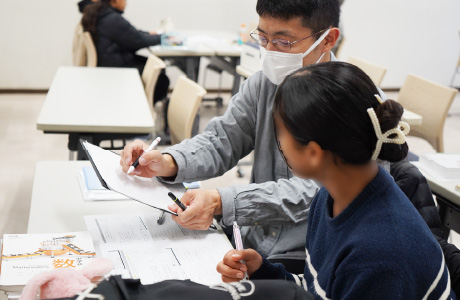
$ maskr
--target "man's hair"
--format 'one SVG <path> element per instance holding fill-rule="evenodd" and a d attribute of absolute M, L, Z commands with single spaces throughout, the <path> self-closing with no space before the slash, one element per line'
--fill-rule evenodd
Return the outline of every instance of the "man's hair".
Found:
<path fill-rule="evenodd" d="M 300 17 L 303 26 L 312 30 L 312 33 L 316 33 L 324 29 L 331 27 L 338 27 L 340 15 L 340 6 L 338 0 L 258 0 L 257 2 L 256 11 L 260 17 L 270 17 L 284 20 L 288 20 L 295 17 Z"/>

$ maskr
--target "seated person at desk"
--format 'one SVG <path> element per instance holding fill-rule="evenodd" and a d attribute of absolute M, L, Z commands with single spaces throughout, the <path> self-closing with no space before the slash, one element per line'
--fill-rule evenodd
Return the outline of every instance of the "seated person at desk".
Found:
<path fill-rule="evenodd" d="M 405 139 L 409 126 L 401 121 L 403 107 L 391 99 L 382 103 L 377 98 L 378 91 L 370 78 L 358 67 L 337 61 L 305 67 L 288 76 L 280 86 L 275 97 L 273 114 L 279 151 L 294 174 L 304 178 L 313 178 L 323 185 L 311 203 L 305 247 L 307 258 L 303 277 L 291 274 L 280 264 L 272 264 L 256 251 L 251 249 L 229 251 L 217 268 L 224 282 L 239 281 L 246 270 L 251 279 L 282 279 L 294 281 L 320 299 L 443 299 L 455 297 L 450 286 L 449 275 L 441 249 L 423 219 L 387 172 L 375 162 L 377 158 L 388 161 L 399 161 L 407 155 L 408 148 Z M 246 265 L 241 264 L 240 260 L 245 260 Z"/>
<path fill-rule="evenodd" d="M 134 54 L 138 50 L 150 46 L 161 44 L 161 35 L 146 32 L 138 30 L 129 23 L 122 15 L 126 6 L 126 0 L 100 0 L 85 7 L 82 19 L 82 25 L 85 31 L 90 32 L 94 42 L 97 52 L 97 60 L 98 66 L 107 67 L 126 67 L 137 68 L 141 75 L 148 58 Z M 169 79 L 163 70 L 158 79 L 155 89 L 154 100 L 162 100 L 166 98 L 169 85 Z"/>
<path fill-rule="evenodd" d="M 77 3 L 79 10 L 80 13 L 84 13 L 83 12 L 86 6 L 94 2 L 96 2 L 99 0 L 82 0 Z"/>
<path fill-rule="evenodd" d="M 221 225 L 231 226 L 234 220 L 240 224 L 244 247 L 252 247 L 273 261 L 281 261 L 292 270 L 303 271 L 305 256 L 304 243 L 307 219 L 310 203 L 319 188 L 314 182 L 293 176 L 290 170 L 279 153 L 274 134 L 272 106 L 277 86 L 288 73 L 303 66 L 336 59 L 330 51 L 339 35 L 338 25 L 340 10 L 337 0 L 316 1 L 312 0 L 258 0 L 256 9 L 259 16 L 258 28 L 253 34 L 261 49 L 263 69 L 247 79 L 240 90 L 232 99 L 224 115 L 211 120 L 202 133 L 169 148 L 165 152 L 149 151 L 140 160 L 140 164 L 132 174 L 145 177 L 159 176 L 166 182 L 187 182 L 220 176 L 235 166 L 239 160 L 254 150 L 254 160 L 250 185 L 225 187 L 214 190 L 190 190 L 180 200 L 190 207 L 184 212 L 174 205 L 170 208 L 180 215 L 173 220 L 185 228 L 203 230 L 209 228 L 214 216 L 221 219 Z M 125 172 L 146 146 L 140 140 L 125 146 L 120 162 Z"/>

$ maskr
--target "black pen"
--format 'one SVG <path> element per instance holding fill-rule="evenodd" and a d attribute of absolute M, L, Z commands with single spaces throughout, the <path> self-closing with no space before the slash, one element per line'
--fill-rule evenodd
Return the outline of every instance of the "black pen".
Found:
<path fill-rule="evenodd" d="M 186 210 L 186 206 L 171 192 L 168 192 L 168 196 L 184 211 Z"/>
<path fill-rule="evenodd" d="M 185 211 L 187 207 L 171 192 L 168 192 L 168 196 L 184 211 Z M 210 228 L 214 229 L 218 229 L 217 228 L 213 223 L 212 225 L 211 223 Z"/>
<path fill-rule="evenodd" d="M 144 151 L 142 155 L 139 156 L 135 161 L 129 168 L 127 172 L 128 175 L 134 171 L 137 167 L 139 164 L 139 159 L 144 153 L 148 152 L 152 150 L 158 145 L 161 140 L 161 138 L 159 137 L 157 137 L 148 148 L 148 149 Z"/>

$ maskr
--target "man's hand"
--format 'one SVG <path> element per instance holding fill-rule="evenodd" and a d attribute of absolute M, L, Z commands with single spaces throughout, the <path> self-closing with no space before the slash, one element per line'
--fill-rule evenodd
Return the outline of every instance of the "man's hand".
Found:
<path fill-rule="evenodd" d="M 138 157 L 142 155 L 139 159 L 139 164 L 135 170 L 129 175 L 138 175 L 138 176 L 151 178 L 155 176 L 170 177 L 177 175 L 178 168 L 173 158 L 167 154 L 161 154 L 161 152 L 157 150 L 153 150 L 148 152 L 143 151 L 148 148 L 147 144 L 139 140 L 135 140 L 131 144 L 126 145 L 120 156 L 120 164 L 124 172 L 126 173 L 130 167 Z"/>
<path fill-rule="evenodd" d="M 172 216 L 173 220 L 183 227 L 186 228 L 196 230 L 208 230 L 211 224 L 212 224 L 214 215 L 222 214 L 222 207 L 220 195 L 217 190 L 205 190 L 198 189 L 194 190 L 188 190 L 180 200 L 188 208 L 184 211 L 174 204 L 167 207 L 172 211 L 177 212 L 178 216 Z"/>

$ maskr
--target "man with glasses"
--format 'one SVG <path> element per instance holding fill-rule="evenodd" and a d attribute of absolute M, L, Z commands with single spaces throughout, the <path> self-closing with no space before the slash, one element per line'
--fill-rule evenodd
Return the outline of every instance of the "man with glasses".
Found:
<path fill-rule="evenodd" d="M 298 262 L 305 259 L 304 243 L 306 234 L 306 224 L 310 203 L 319 188 L 314 182 L 294 177 L 278 149 L 273 126 L 272 106 L 277 85 L 281 83 L 285 76 L 303 66 L 321 62 L 336 60 L 331 51 L 339 36 L 338 27 L 340 11 L 338 0 L 258 0 L 256 8 L 259 18 L 258 28 L 251 33 L 252 38 L 259 43 L 262 62 L 262 71 L 256 73 L 244 82 L 239 92 L 230 101 L 228 108 L 223 116 L 211 120 L 202 133 L 169 148 L 163 152 L 151 151 L 143 155 L 134 175 L 148 177 L 159 176 L 164 182 L 187 182 L 220 176 L 237 164 L 239 160 L 254 150 L 254 161 L 250 184 L 246 186 L 234 186 L 209 190 L 190 190 L 180 200 L 190 207 L 184 212 L 173 204 L 170 209 L 178 212 L 178 216 L 173 218 L 180 225 L 188 229 L 206 230 L 215 216 L 223 226 L 231 226 L 235 220 L 240 225 L 244 246 L 255 249 L 264 256 L 275 262 L 283 262 L 292 273 L 303 273 L 303 264 Z M 125 171 L 147 146 L 140 140 L 126 146 L 121 156 L 121 165 Z"/>

